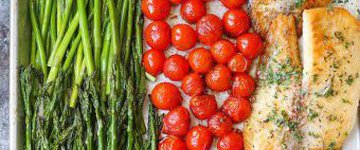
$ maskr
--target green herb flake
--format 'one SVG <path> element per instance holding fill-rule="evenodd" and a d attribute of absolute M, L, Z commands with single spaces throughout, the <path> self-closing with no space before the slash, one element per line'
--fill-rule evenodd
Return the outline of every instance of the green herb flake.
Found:
<path fill-rule="evenodd" d="M 327 149 L 328 150 L 334 150 L 335 146 L 336 146 L 336 142 L 334 141 L 332 141 L 329 145 Z"/>
<path fill-rule="evenodd" d="M 342 102 L 348 104 L 352 105 L 351 101 L 347 99 L 343 98 L 342 97 Z"/>
<path fill-rule="evenodd" d="M 308 119 L 311 121 L 317 117 L 319 116 L 319 114 L 313 110 L 311 109 L 309 109 Z"/>
<path fill-rule="evenodd" d="M 354 80 L 354 77 L 351 75 L 349 75 L 347 79 L 345 81 L 349 86 L 353 84 Z"/>
<path fill-rule="evenodd" d="M 334 34 L 337 39 L 342 42 L 346 41 L 345 40 L 345 38 L 342 32 L 338 31 L 335 31 Z"/>

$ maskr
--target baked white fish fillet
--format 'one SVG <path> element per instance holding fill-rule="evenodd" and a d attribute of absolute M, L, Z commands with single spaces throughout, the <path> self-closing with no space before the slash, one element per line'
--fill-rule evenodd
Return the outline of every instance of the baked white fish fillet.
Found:
<path fill-rule="evenodd" d="M 263 37 L 265 38 L 269 30 L 270 26 L 272 22 L 277 16 L 279 14 L 292 15 L 296 17 L 298 29 L 299 33 L 301 30 L 301 15 L 304 9 L 325 6 L 331 2 L 333 0 L 251 0 L 249 1 L 250 5 L 250 15 L 252 19 L 254 26 L 255 30 Z"/>
<path fill-rule="evenodd" d="M 343 146 L 344 141 L 354 126 L 360 97 L 360 82 L 359 78 L 360 68 L 360 23 L 347 10 L 340 8 L 315 8 L 317 9 L 305 10 L 303 14 L 303 32 L 304 44 L 303 59 L 304 65 L 302 85 L 304 94 L 303 101 L 307 107 L 305 107 L 307 117 L 301 130 L 304 134 L 303 145 L 306 149 L 339 149 Z"/>
<path fill-rule="evenodd" d="M 289 148 L 297 148 L 301 138 L 301 134 L 298 129 L 299 123 L 299 118 L 297 108 L 300 99 L 301 81 L 301 69 L 300 54 L 298 46 L 298 39 L 296 33 L 295 18 L 292 16 L 279 15 L 274 21 L 270 28 L 270 32 L 267 41 L 268 45 L 262 60 L 258 75 L 259 77 L 256 90 L 252 98 L 252 113 L 248 120 L 245 122 L 244 131 L 244 135 L 245 149 L 262 150 L 273 150 Z"/>

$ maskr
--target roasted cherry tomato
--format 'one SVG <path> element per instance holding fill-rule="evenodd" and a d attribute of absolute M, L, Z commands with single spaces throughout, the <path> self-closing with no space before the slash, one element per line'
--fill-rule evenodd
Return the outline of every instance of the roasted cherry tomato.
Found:
<path fill-rule="evenodd" d="M 250 75 L 246 74 L 238 74 L 233 77 L 232 91 L 232 95 L 235 97 L 249 97 L 253 92 L 255 88 L 255 83 L 253 79 Z"/>
<path fill-rule="evenodd" d="M 172 38 L 171 36 L 172 45 L 176 48 L 181 51 L 187 50 L 195 46 L 195 45 L 197 41 L 197 36 L 195 30 L 190 26 L 186 24 L 176 24 L 172 29 Z"/>
<path fill-rule="evenodd" d="M 170 83 L 164 82 L 165 83 L 161 83 L 155 86 L 156 87 L 152 90 L 151 97 L 152 102 L 156 108 L 164 110 L 169 110 L 173 109 L 178 106 L 179 106 L 182 100 L 182 98 L 180 92 L 176 86 Z"/>
<path fill-rule="evenodd" d="M 225 7 L 230 8 L 238 8 L 240 7 L 244 4 L 246 0 L 220 0 Z"/>
<path fill-rule="evenodd" d="M 189 22 L 190 23 L 194 23 L 198 21 L 199 19 L 205 15 L 206 15 L 206 7 L 203 1 L 199 0 L 187 0 L 183 3 L 182 3 L 180 12 L 183 19 Z"/>
<path fill-rule="evenodd" d="M 220 64 L 216 66 L 211 70 L 211 71 L 207 73 L 205 77 L 206 85 L 211 89 L 215 91 L 222 92 L 227 90 L 231 88 L 231 71 L 225 66 Z"/>
<path fill-rule="evenodd" d="M 252 33 L 250 33 L 242 35 L 237 38 L 237 49 L 241 52 L 248 58 L 252 59 L 255 58 L 263 52 L 264 46 L 262 41 L 260 37 L 256 34 Z"/>
<path fill-rule="evenodd" d="M 244 73 L 248 71 L 251 65 L 251 60 L 245 57 L 243 54 L 239 53 L 235 55 L 229 60 L 228 65 L 229 69 L 233 72 L 240 73 Z"/>
<path fill-rule="evenodd" d="M 195 117 L 202 120 L 205 119 L 209 118 L 211 116 L 216 113 L 217 109 L 217 103 L 215 97 L 212 95 L 203 95 L 201 96 L 196 96 L 191 98 L 190 103 L 190 108 Z"/>
<path fill-rule="evenodd" d="M 166 58 L 164 54 L 161 50 L 151 49 L 149 50 L 147 50 L 143 55 L 142 61 L 145 69 L 146 71 L 147 72 L 154 76 L 156 76 L 161 73 L 161 72 L 163 68 L 164 63 L 166 59 Z"/>
<path fill-rule="evenodd" d="M 248 31 L 250 27 L 250 19 L 246 13 L 245 11 L 238 9 L 231 9 L 233 10 L 229 10 L 224 14 L 223 19 L 224 28 L 226 33 L 231 37 L 237 37 L 244 33 Z"/>
<path fill-rule="evenodd" d="M 214 59 L 217 63 L 224 64 L 228 63 L 228 62 L 236 53 L 236 49 L 235 45 L 231 42 L 227 40 L 220 40 L 212 45 L 210 50 L 212 55 Z"/>
<path fill-rule="evenodd" d="M 191 52 L 188 57 L 189 63 L 192 69 L 193 70 L 198 73 L 206 73 L 211 70 L 211 69 L 213 66 L 213 59 L 210 51 L 206 49 L 202 48 L 198 48 L 191 51 Z"/>
<path fill-rule="evenodd" d="M 209 150 L 212 144 L 213 139 L 211 131 L 207 128 L 203 126 L 199 125 L 198 126 L 192 127 L 188 133 L 187 134 L 185 138 L 186 145 L 189 150 Z"/>
<path fill-rule="evenodd" d="M 152 20 L 156 21 L 165 19 L 168 15 L 169 15 L 171 6 L 169 1 L 167 0 L 143 0 L 141 4 L 141 7 L 142 11 L 146 17 Z"/>
<path fill-rule="evenodd" d="M 205 89 L 205 87 L 203 79 L 200 74 L 194 73 L 190 73 L 184 77 L 182 81 L 181 88 L 186 94 L 191 96 L 195 96 L 199 95 L 203 93 Z"/>
<path fill-rule="evenodd" d="M 217 112 L 217 113 L 211 116 L 208 120 L 208 127 L 211 132 L 216 136 L 221 137 L 232 131 L 232 123 L 231 118 L 222 112 Z"/>
<path fill-rule="evenodd" d="M 187 109 L 182 106 L 179 106 L 177 107 L 166 114 L 163 119 L 163 124 L 162 131 L 163 133 L 176 136 L 181 137 L 185 136 L 189 129 L 190 125 L 190 115 Z"/>
<path fill-rule="evenodd" d="M 171 3 L 175 5 L 177 5 L 183 2 L 184 1 L 186 0 L 170 0 Z"/>
<path fill-rule="evenodd" d="M 164 50 L 169 46 L 171 39 L 171 31 L 170 27 L 167 22 L 163 21 L 156 21 L 151 23 L 145 28 L 144 35 L 146 43 L 151 47 L 155 49 Z"/>
<path fill-rule="evenodd" d="M 198 36 L 199 41 L 204 44 L 207 45 L 211 45 L 215 43 L 216 41 L 220 40 L 223 34 L 223 27 L 222 22 L 220 18 L 212 14 L 210 14 L 203 17 L 198 21 L 196 25 L 196 29 Z"/>
<path fill-rule="evenodd" d="M 169 136 L 166 137 L 162 140 L 161 140 L 158 146 L 158 150 L 187 150 L 186 145 L 184 141 L 178 137 L 169 135 Z"/>
<path fill-rule="evenodd" d="M 251 112 L 251 106 L 249 101 L 245 98 L 239 98 L 231 97 L 231 96 L 226 100 L 225 100 L 222 106 L 222 111 L 226 114 L 231 118 L 233 122 L 237 123 L 241 122 L 245 120 L 250 116 Z"/>
<path fill-rule="evenodd" d="M 233 131 L 228 134 L 220 138 L 217 144 L 217 146 L 218 150 L 243 150 L 244 148 L 244 144 L 243 137 L 242 133 L 235 131 Z"/>
<path fill-rule="evenodd" d="M 163 71 L 165 76 L 172 80 L 177 81 L 179 81 L 183 79 L 183 77 L 187 75 L 190 69 L 188 62 L 183 56 L 175 54 L 171 56 L 165 61 Z"/>

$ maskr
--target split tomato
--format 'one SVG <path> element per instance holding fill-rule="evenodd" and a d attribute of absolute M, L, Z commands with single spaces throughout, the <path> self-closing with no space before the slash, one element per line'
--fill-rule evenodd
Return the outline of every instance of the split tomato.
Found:
<path fill-rule="evenodd" d="M 190 126 L 190 115 L 187 109 L 182 106 L 179 106 L 177 107 L 166 114 L 163 119 L 163 124 L 162 131 L 163 133 L 176 136 L 181 137 L 185 136 Z"/>
<path fill-rule="evenodd" d="M 233 121 L 233 122 L 237 123 L 241 122 L 245 120 L 250 116 L 251 112 L 251 106 L 249 100 L 245 98 L 239 98 L 231 97 L 231 96 L 223 103 L 222 107 L 222 111 L 230 117 Z"/>
<path fill-rule="evenodd" d="M 190 73 L 184 77 L 182 81 L 181 88 L 185 94 L 192 96 L 196 96 L 202 94 L 204 92 L 205 88 L 204 82 L 203 79 L 200 74 L 194 73 Z"/>
<path fill-rule="evenodd" d="M 201 96 L 196 96 L 191 98 L 190 103 L 190 108 L 195 117 L 202 120 L 205 119 L 209 118 L 211 116 L 216 113 L 217 109 L 217 103 L 215 97 L 212 95 L 203 95 Z"/>

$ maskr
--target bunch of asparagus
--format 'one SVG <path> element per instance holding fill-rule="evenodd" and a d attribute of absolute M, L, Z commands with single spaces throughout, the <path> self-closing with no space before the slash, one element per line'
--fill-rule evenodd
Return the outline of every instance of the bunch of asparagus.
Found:
<path fill-rule="evenodd" d="M 100 149 L 138 149 L 156 149 L 158 124 L 159 120 L 151 105 L 149 111 L 149 123 L 147 133 L 142 112 L 146 91 L 145 72 L 141 64 L 141 56 L 143 52 L 142 39 L 143 18 L 140 6 L 142 0 L 29 0 L 29 8 L 32 27 L 32 42 L 29 66 L 23 66 L 20 72 L 20 88 L 25 117 L 25 149 Z"/>

